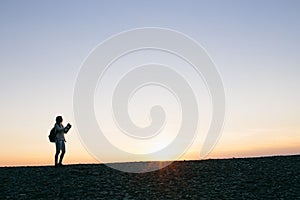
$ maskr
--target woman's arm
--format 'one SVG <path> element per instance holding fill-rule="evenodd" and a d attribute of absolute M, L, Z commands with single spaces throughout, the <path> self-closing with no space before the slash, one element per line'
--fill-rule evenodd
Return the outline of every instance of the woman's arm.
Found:
<path fill-rule="evenodd" d="M 61 132 L 65 130 L 66 129 L 62 126 L 61 128 L 58 124 L 55 124 L 55 127 L 56 131 Z"/>

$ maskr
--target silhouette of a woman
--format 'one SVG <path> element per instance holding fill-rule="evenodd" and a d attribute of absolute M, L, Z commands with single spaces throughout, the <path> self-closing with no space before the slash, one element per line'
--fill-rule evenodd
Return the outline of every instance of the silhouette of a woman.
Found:
<path fill-rule="evenodd" d="M 69 128 L 69 123 L 65 128 L 62 123 L 63 122 L 63 118 L 61 116 L 57 116 L 56 118 L 56 122 L 55 126 L 56 134 L 55 145 L 56 143 L 55 163 L 55 166 L 63 166 L 62 161 L 66 151 L 65 144 L 65 139 L 64 134 L 66 134 Z M 58 163 L 58 159 L 59 153 L 60 154 L 60 158 Z M 61 155 L 60 153 L 61 152 Z"/>

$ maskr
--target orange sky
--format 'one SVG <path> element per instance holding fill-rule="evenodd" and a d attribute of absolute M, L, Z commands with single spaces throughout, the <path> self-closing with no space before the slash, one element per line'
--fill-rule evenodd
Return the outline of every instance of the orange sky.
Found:
<path fill-rule="evenodd" d="M 272 137 L 267 140 L 259 139 L 254 142 L 242 137 L 237 140 L 226 141 L 226 132 L 224 132 L 222 137 L 213 150 L 205 159 L 211 158 L 254 157 L 260 156 L 281 155 L 287 155 L 300 154 L 300 137 L 296 138 Z M 18 147 L 5 149 L 5 151 L 1 151 L 0 156 L 1 154 L 0 166 L 15 166 L 38 165 L 52 165 L 54 153 L 55 153 L 54 144 L 47 141 L 45 141 L 41 144 L 35 144 L 34 146 L 18 145 Z M 71 132 L 71 134 L 66 136 L 67 140 L 67 151 L 64 162 L 67 164 L 92 163 L 101 163 L 97 159 L 93 158 L 84 148 L 81 144 L 77 135 Z M 195 142 L 184 156 L 179 159 L 181 160 L 194 160 L 201 159 L 199 156 L 199 140 L 196 139 Z"/>

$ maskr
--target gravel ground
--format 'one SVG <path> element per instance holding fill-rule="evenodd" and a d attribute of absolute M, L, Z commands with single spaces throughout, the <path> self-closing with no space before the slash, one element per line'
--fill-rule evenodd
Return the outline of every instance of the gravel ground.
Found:
<path fill-rule="evenodd" d="M 0 174 L 1 179 L 0 188 L 0 199 L 300 199 L 300 155 L 295 156 L 284 156 L 253 158 L 192 161 L 177 161 L 165 168 L 157 171 L 139 174 L 125 173 L 109 168 L 102 164 L 86 165 L 68 165 L 60 168 L 56 168 L 51 166 L 35 167 L 0 167 Z M 159 164 L 153 162 L 150 164 Z"/>

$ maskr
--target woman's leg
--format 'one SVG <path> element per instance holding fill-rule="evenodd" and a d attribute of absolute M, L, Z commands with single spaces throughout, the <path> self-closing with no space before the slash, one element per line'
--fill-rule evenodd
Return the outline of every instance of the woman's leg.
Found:
<path fill-rule="evenodd" d="M 65 142 L 63 141 L 61 141 L 61 149 L 62 151 L 60 157 L 59 164 L 62 164 L 62 162 L 64 155 L 66 151 L 65 150 Z"/>
<path fill-rule="evenodd" d="M 55 142 L 56 146 L 55 160 L 55 165 L 59 164 L 58 163 L 58 156 L 60 152 L 61 146 L 60 148 L 61 144 L 60 146 L 60 141 L 57 141 Z"/>

